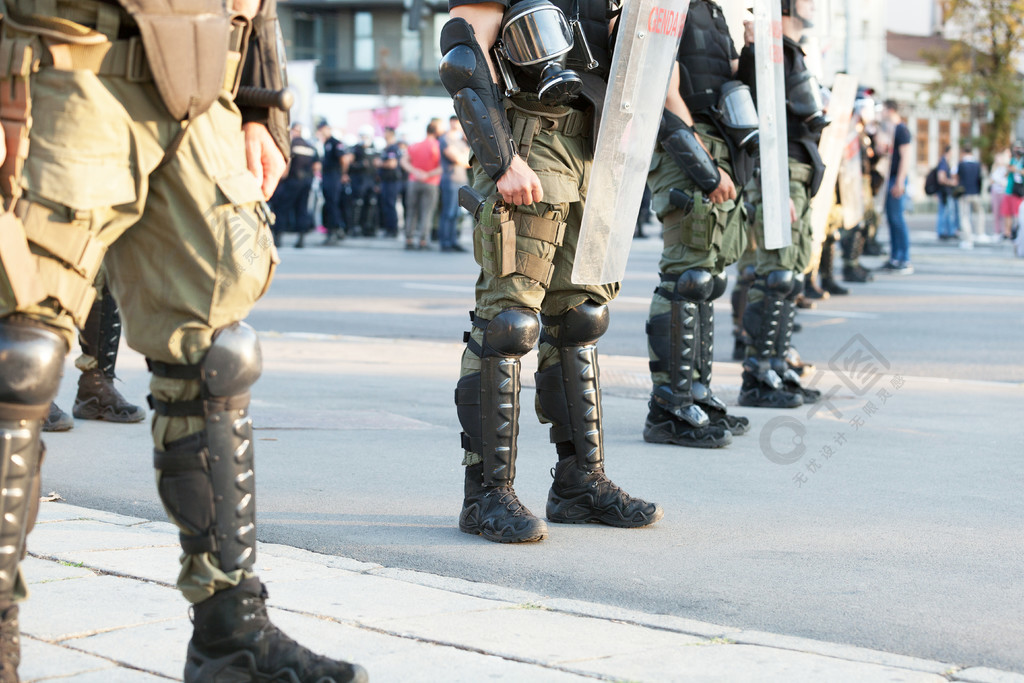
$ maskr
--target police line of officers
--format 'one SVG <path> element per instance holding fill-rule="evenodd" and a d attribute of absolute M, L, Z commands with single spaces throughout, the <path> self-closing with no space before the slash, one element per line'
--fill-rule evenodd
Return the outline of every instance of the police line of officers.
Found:
<path fill-rule="evenodd" d="M 283 635 L 266 617 L 266 589 L 253 572 L 256 535 L 249 389 L 262 370 L 257 335 L 241 321 L 269 284 L 277 259 L 265 209 L 289 154 L 286 116 L 278 107 L 282 80 L 274 0 L 233 0 L 230 16 L 218 0 L 168 4 L 154 0 L 8 0 L 3 29 L 0 111 L 7 137 L 0 292 L 0 681 L 18 680 L 18 601 L 26 595 L 18 566 L 37 509 L 42 423 L 58 385 L 65 354 L 91 306 L 100 263 L 123 316 L 126 341 L 148 358 L 158 492 L 169 517 L 178 525 L 183 554 L 178 586 L 193 605 L 194 629 L 186 657 L 184 680 L 365 681 L 368 675 L 360 666 L 318 656 Z M 481 267 L 455 398 L 462 431 L 465 494 L 458 528 L 502 544 L 542 540 L 548 525 L 520 502 L 514 490 L 522 356 L 539 344 L 536 411 L 549 428 L 556 459 L 545 515 L 550 522 L 644 527 L 663 517 L 662 507 L 627 494 L 606 476 L 597 342 L 609 325 L 608 305 L 620 284 L 579 285 L 571 279 L 619 8 L 606 0 L 449 0 L 451 19 L 442 29 L 440 74 L 471 146 L 475 255 Z M 750 286 L 741 322 L 747 343 L 740 405 L 790 407 L 819 398 L 786 364 L 795 308 L 811 249 L 809 202 L 822 178 L 817 143 L 825 118 L 798 39 L 813 17 L 813 0 L 782 0 L 788 114 L 791 248 L 766 250 L 755 164 L 754 64 L 751 44 L 737 54 L 720 7 L 709 0 L 691 0 L 649 177 L 655 210 L 665 226 L 665 244 L 647 326 L 653 388 L 643 436 L 648 442 L 719 448 L 750 428 L 711 391 L 714 302 L 726 289 L 725 267 L 743 257 Z"/>

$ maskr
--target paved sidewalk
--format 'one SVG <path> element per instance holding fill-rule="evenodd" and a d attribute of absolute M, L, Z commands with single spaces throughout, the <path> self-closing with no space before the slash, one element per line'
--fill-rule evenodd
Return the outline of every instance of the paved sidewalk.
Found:
<path fill-rule="evenodd" d="M 1009 683 L 1024 681 L 1024 676 L 983 668 L 960 669 L 950 664 L 812 640 L 728 628 L 707 623 L 568 600 L 303 551 L 288 546 L 260 544 L 256 568 L 269 587 L 272 619 L 291 635 L 322 653 L 363 663 L 374 681 L 562 681 L 585 680 L 638 681 L 868 681 Z M 173 525 L 45 501 L 23 565 L 33 596 L 22 608 L 23 650 L 22 681 L 136 683 L 179 680 L 190 630 L 185 602 L 173 586 L 179 544 Z"/>

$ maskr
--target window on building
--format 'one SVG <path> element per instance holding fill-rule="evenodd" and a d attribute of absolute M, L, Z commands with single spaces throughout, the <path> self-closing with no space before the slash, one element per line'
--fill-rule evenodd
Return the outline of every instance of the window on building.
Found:
<path fill-rule="evenodd" d="M 404 70 L 416 72 L 420 70 L 421 66 L 421 48 L 420 31 L 409 29 L 408 16 L 402 23 L 401 56 L 401 65 Z"/>
<path fill-rule="evenodd" d="M 317 27 L 314 15 L 305 13 L 296 13 L 294 17 L 294 43 L 289 52 L 289 58 L 299 60 L 312 59 L 316 58 L 317 49 L 316 40 Z"/>
<path fill-rule="evenodd" d="M 971 121 L 961 121 L 959 124 L 959 130 L 960 146 L 969 145 L 973 145 L 973 136 L 971 132 Z"/>
<path fill-rule="evenodd" d="M 339 43 L 338 28 L 338 18 L 336 14 L 330 13 L 318 14 L 318 21 L 320 28 L 318 51 L 316 58 L 320 60 L 320 66 L 332 69 L 338 67 L 338 47 Z"/>
<path fill-rule="evenodd" d="M 940 155 L 944 153 L 946 149 L 951 143 L 951 124 L 949 120 L 940 120 L 938 123 L 938 151 Z"/>
<path fill-rule="evenodd" d="M 375 48 L 373 37 L 373 18 L 370 12 L 356 12 L 354 16 L 355 33 L 354 38 L 354 66 L 356 70 L 370 71 L 376 69 Z"/>
<path fill-rule="evenodd" d="M 925 118 L 917 118 L 917 125 L 916 139 L 917 143 L 917 163 L 924 165 L 929 164 L 929 120 Z"/>

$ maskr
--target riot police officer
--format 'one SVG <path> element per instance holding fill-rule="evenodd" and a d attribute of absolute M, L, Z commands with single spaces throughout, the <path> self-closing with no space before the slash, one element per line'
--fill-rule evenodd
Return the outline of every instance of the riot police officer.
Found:
<path fill-rule="evenodd" d="M 520 359 L 539 342 L 539 367 L 536 378 L 538 416 L 548 424 L 558 458 L 546 508 L 547 520 L 564 523 L 598 522 L 619 527 L 641 527 L 654 523 L 664 515 L 660 506 L 629 496 L 606 477 L 596 342 L 609 325 L 608 302 L 619 292 L 619 285 L 576 285 L 570 280 L 592 158 L 595 111 L 600 112 L 610 61 L 608 6 L 606 0 L 510 0 L 500 3 L 477 0 L 450 0 L 451 20 L 442 28 L 440 78 L 451 95 L 474 156 L 471 170 L 473 187 L 480 194 L 479 206 L 469 206 L 477 220 L 473 236 L 481 269 L 476 286 L 476 304 L 455 394 L 463 434 L 465 493 L 459 529 L 501 543 L 536 541 L 548 536 L 547 525 L 520 502 L 514 489 L 519 409 Z M 491 49 L 501 35 L 519 34 L 527 20 L 555 42 L 523 41 L 560 49 L 505 56 L 492 66 Z M 568 46 L 558 37 L 575 35 Z"/>
<path fill-rule="evenodd" d="M 753 229 L 756 248 L 754 271 L 742 320 L 743 327 L 750 341 L 744 362 L 739 403 L 745 406 L 791 408 L 820 399 L 820 392 L 802 386 L 798 375 L 787 365 L 786 358 L 794 328 L 797 298 L 804 289 L 803 274 L 811 260 L 813 248 L 810 200 L 818 192 L 825 169 L 817 149 L 821 131 L 830 122 L 822 110 L 820 86 L 807 68 L 799 39 L 813 20 L 814 0 L 781 0 L 782 8 L 784 70 L 787 110 L 789 189 L 792 245 L 781 249 L 765 249 L 763 236 L 764 231 L 760 192 L 756 183 L 751 183 L 750 201 L 757 207 Z M 740 53 L 738 76 L 756 93 L 756 75 L 752 40 Z"/>
<path fill-rule="evenodd" d="M 170 519 L 178 526 L 183 553 L 178 585 L 192 605 L 193 632 L 186 656 L 183 680 L 193 683 L 221 680 L 285 680 L 320 683 L 367 680 L 361 667 L 315 655 L 280 632 L 267 617 L 265 588 L 253 571 L 256 547 L 252 425 L 248 412 L 250 389 L 262 370 L 256 331 L 241 321 L 269 283 L 276 258 L 264 204 L 283 172 L 288 149 L 287 112 L 267 107 L 263 92 L 255 91 L 249 103 L 231 101 L 238 84 L 276 90 L 283 87 L 275 0 L 233 0 L 230 15 L 223 0 L 198 0 L 188 3 L 7 0 L 1 48 L 20 57 L 0 70 L 0 87 L 24 107 L 6 101 L 2 114 L 8 143 L 0 180 L 7 211 L 0 216 L 0 436 L 0 508 L 0 681 L 18 681 L 18 602 L 26 593 L 19 566 L 37 509 L 43 448 L 39 430 L 59 383 L 64 356 L 92 306 L 95 277 L 102 263 L 122 315 L 127 343 L 145 355 L 153 377 L 150 383 L 157 490 Z"/>
<path fill-rule="evenodd" d="M 714 301 L 727 289 L 725 267 L 739 259 L 745 245 L 746 213 L 738 193 L 749 174 L 749 154 L 756 145 L 757 116 L 748 87 L 734 80 L 738 56 L 721 7 L 710 0 L 691 0 L 666 103 L 666 107 L 648 182 L 654 193 L 653 206 L 663 224 L 664 247 L 659 265 L 661 284 L 654 290 L 647 327 L 653 386 L 650 409 L 644 428 L 645 441 L 708 448 L 722 447 L 750 429 L 748 419 L 728 414 L 725 404 L 710 391 L 714 336 Z"/>

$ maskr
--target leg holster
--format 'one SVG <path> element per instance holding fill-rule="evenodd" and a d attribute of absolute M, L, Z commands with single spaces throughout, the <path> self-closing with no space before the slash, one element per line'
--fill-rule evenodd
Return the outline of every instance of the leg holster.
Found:
<path fill-rule="evenodd" d="M 588 301 L 556 317 L 541 315 L 544 328 L 540 340 L 553 346 L 558 350 L 559 362 L 535 374 L 538 401 L 542 412 L 551 423 L 550 437 L 562 456 L 565 452 L 574 453 L 579 467 L 587 471 L 602 470 L 604 459 L 599 371 L 596 341 L 608 329 L 609 315 L 607 306 Z"/>
<path fill-rule="evenodd" d="M 176 379 L 201 381 L 201 398 L 192 401 L 162 402 L 150 397 L 150 406 L 159 415 L 174 417 L 198 416 L 205 419 L 204 430 L 165 444 L 165 449 L 154 451 L 154 466 L 158 471 L 158 493 L 170 517 L 180 528 L 180 541 L 185 554 L 209 553 L 217 558 L 223 571 L 248 570 L 253 566 L 255 555 L 255 493 L 253 467 L 252 421 L 249 415 L 249 389 L 261 373 L 261 356 L 256 332 L 244 323 L 235 323 L 217 331 L 203 361 L 196 365 L 173 365 L 146 359 L 151 371 L 158 376 Z"/>
<path fill-rule="evenodd" d="M 107 379 L 113 379 L 121 335 L 121 320 L 116 303 L 108 288 L 104 286 L 94 302 L 80 335 L 80 343 L 83 353 L 96 359 L 100 370 Z"/>
<path fill-rule="evenodd" d="M 657 360 L 650 361 L 651 372 L 668 372 L 671 384 L 654 387 L 652 400 L 666 411 L 696 427 L 708 425 L 709 418 L 702 408 L 694 404 L 693 384 L 700 343 L 700 307 L 711 294 L 714 287 L 714 278 L 708 271 L 691 268 L 681 274 L 661 274 L 662 283 L 673 282 L 672 292 L 662 286 L 655 290 L 655 294 L 670 300 L 670 313 L 653 316 L 647 325 L 648 343 Z"/>
<path fill-rule="evenodd" d="M 727 276 L 723 273 L 713 276 L 711 291 L 707 299 L 698 303 L 696 356 L 694 363 L 696 377 L 693 381 L 692 394 L 697 405 L 705 407 L 709 406 L 722 411 L 726 411 L 726 406 L 711 390 L 711 384 L 714 342 L 714 300 L 722 296 L 727 286 Z"/>
<path fill-rule="evenodd" d="M 506 309 L 489 321 L 470 314 L 473 326 L 483 331 L 483 343 L 477 343 L 467 332 L 465 339 L 470 351 L 481 359 L 481 371 L 460 377 L 455 394 L 455 400 L 462 429 L 462 446 L 467 451 L 480 454 L 483 463 L 484 486 L 511 485 L 515 476 L 516 445 L 519 428 L 521 369 L 520 358 L 531 350 L 537 342 L 539 327 L 535 312 L 524 309 Z"/>
<path fill-rule="evenodd" d="M 0 418 L 0 609 L 5 609 L 13 601 L 19 580 L 18 566 L 25 552 L 25 539 L 33 524 L 38 510 L 40 477 L 39 472 L 44 450 L 40 437 L 41 427 L 59 387 L 67 347 L 62 337 L 48 329 L 23 320 L 8 318 L 0 321 Z"/>

